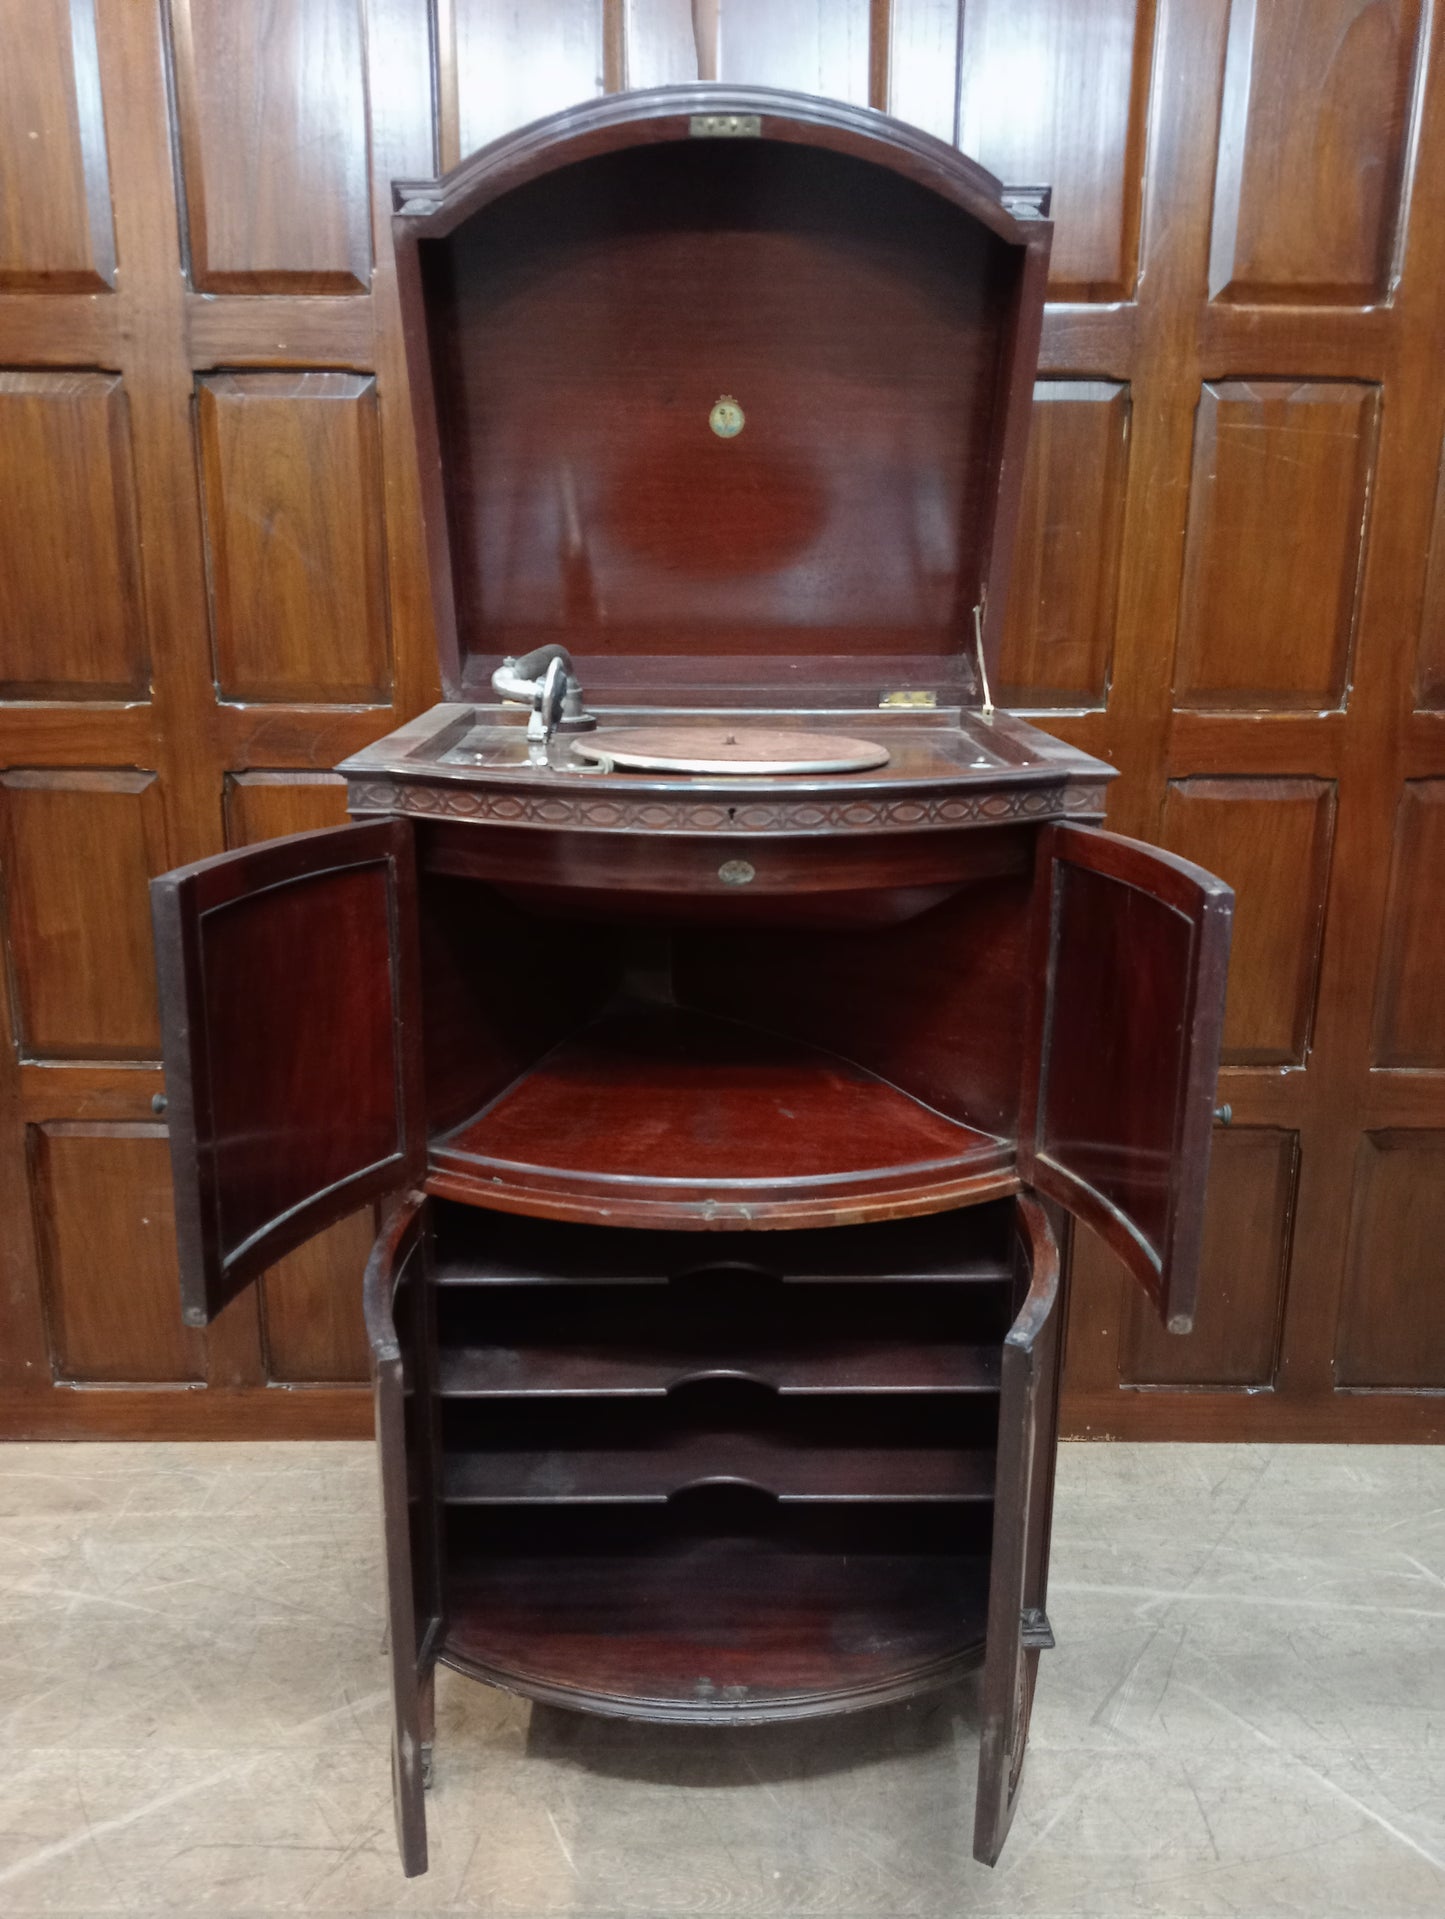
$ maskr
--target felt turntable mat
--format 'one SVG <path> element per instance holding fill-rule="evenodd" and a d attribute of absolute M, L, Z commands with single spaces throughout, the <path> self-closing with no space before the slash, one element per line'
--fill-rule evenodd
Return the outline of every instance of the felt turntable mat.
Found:
<path fill-rule="evenodd" d="M 572 751 L 580 758 L 626 770 L 687 774 L 766 775 L 862 771 L 887 764 L 888 749 L 857 737 L 793 728 L 775 728 L 722 724 L 703 726 L 663 726 L 605 731 L 591 738 L 572 742 Z"/>

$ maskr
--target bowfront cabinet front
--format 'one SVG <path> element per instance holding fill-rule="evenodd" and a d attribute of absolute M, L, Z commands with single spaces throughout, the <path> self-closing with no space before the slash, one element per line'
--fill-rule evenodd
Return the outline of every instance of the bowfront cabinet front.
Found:
<path fill-rule="evenodd" d="M 1092 828 L 1045 826 L 1022 856 L 970 858 L 1004 868 L 900 925 L 855 932 L 691 925 L 568 923 L 454 871 L 413 823 L 393 818 L 272 842 L 164 876 L 154 888 L 186 1316 L 202 1325 L 282 1253 L 369 1200 L 386 1214 L 366 1282 L 386 1529 L 399 1835 L 408 1871 L 423 1869 L 432 1672 L 437 1661 L 554 1703 L 648 1718 L 736 1723 L 858 1708 L 985 1670 L 976 1851 L 998 1856 L 1018 1785 L 1045 1613 L 1061 1309 L 1055 1202 L 1104 1232 L 1173 1327 L 1190 1318 L 1230 913 L 1227 889 L 1175 858 Z"/>

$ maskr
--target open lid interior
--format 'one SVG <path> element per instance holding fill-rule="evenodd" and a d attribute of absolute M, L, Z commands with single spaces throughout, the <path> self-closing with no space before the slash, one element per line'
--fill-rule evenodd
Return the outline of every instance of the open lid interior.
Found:
<path fill-rule="evenodd" d="M 951 149 L 883 117 L 793 96 L 692 87 L 631 96 L 562 115 L 484 151 L 439 184 L 397 187 L 397 235 L 444 680 L 450 698 L 484 698 L 499 661 L 556 641 L 571 650 L 588 695 L 627 704 L 875 705 L 890 691 L 932 692 L 940 705 L 979 703 L 974 607 L 983 602 L 986 648 L 996 650 L 1051 229 L 1007 210 L 998 184 Z"/>

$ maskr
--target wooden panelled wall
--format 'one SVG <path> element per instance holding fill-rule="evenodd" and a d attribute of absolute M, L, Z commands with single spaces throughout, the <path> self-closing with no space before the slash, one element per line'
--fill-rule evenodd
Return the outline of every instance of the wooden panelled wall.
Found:
<path fill-rule="evenodd" d="M 1203 1309 L 1194 1339 L 1172 1342 L 1147 1324 L 1104 1256 L 1080 1238 L 1069 1336 L 1066 1421 L 1073 1432 L 1171 1436 L 1427 1437 L 1445 1428 L 1445 208 L 1445 9 L 1426 0 L 668 0 L 664 0 L 0 0 L 0 844 L 9 1031 L 0 1058 L 4 1431 L 144 1434 L 365 1432 L 358 1286 L 370 1222 L 354 1220 L 284 1265 L 202 1337 L 179 1319 L 144 882 L 165 866 L 344 814 L 334 762 L 424 706 L 435 689 L 388 234 L 388 181 L 428 173 L 515 124 L 599 90 L 710 76 L 786 85 L 892 108 L 1021 183 L 1053 181 L 1058 234 L 1007 666 L 1008 699 L 1123 769 L 1111 820 L 1221 871 L 1240 895 L 1223 1088 L 1235 1125 L 1217 1136 Z"/>

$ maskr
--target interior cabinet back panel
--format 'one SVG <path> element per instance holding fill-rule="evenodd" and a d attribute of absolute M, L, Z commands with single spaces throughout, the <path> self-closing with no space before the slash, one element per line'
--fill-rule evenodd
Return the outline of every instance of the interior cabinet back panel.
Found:
<path fill-rule="evenodd" d="M 782 940 L 729 931 L 678 939 L 673 962 L 679 993 L 709 1011 L 833 1048 L 951 1118 L 990 1132 L 1010 1133 L 1016 1124 L 1023 1035 L 1031 881 L 1021 876 L 977 883 L 911 921 L 881 931 L 794 933 Z M 888 987 L 895 969 L 906 970 L 915 990 L 901 995 Z"/>
<path fill-rule="evenodd" d="M 842 155 L 768 143 L 699 140 L 659 161 L 651 148 L 583 160 L 500 200 L 461 230 L 432 269 L 434 294 L 450 317 L 433 330 L 463 653 L 520 654 L 555 638 L 581 658 L 672 652 L 682 631 L 709 654 L 959 652 L 965 643 L 953 580 L 978 580 L 987 528 L 972 481 L 988 443 L 1002 367 L 994 301 L 1016 271 L 994 238 L 919 188 Z M 709 412 L 724 394 L 743 406 L 747 429 L 732 440 L 708 431 Z"/>

